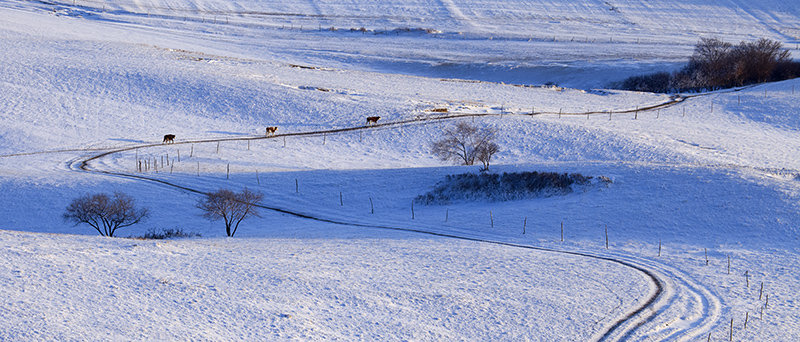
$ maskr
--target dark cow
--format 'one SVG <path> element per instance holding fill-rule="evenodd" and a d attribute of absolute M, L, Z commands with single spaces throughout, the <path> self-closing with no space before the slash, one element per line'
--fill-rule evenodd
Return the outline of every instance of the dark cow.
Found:
<path fill-rule="evenodd" d="M 278 128 L 277 126 L 269 126 L 271 127 L 266 127 L 266 135 L 269 136 L 274 135 Z"/>
<path fill-rule="evenodd" d="M 373 125 L 377 123 L 377 121 L 381 118 L 378 116 L 371 116 L 366 118 L 366 124 L 368 125 L 372 124 Z"/>
<path fill-rule="evenodd" d="M 166 134 L 168 135 L 164 135 L 163 142 L 161 143 L 174 143 L 175 135 L 173 134 Z"/>

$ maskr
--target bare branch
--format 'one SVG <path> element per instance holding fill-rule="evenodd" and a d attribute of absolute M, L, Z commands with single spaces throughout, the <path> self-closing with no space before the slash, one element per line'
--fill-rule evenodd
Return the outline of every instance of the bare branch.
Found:
<path fill-rule="evenodd" d="M 454 126 L 444 130 L 442 140 L 434 141 L 431 145 L 431 150 L 433 154 L 443 161 L 452 161 L 457 162 L 463 165 L 473 165 L 476 159 L 483 163 L 484 169 L 488 170 L 488 164 L 494 154 L 499 151 L 499 146 L 494 142 L 496 135 L 496 130 L 489 128 L 480 128 L 463 121 L 458 123 Z"/>
<path fill-rule="evenodd" d="M 259 192 L 253 192 L 245 188 L 239 193 L 224 189 L 208 194 L 198 202 L 196 206 L 203 211 L 202 216 L 212 221 L 222 219 L 225 224 L 227 236 L 234 236 L 241 222 L 245 219 L 252 216 L 260 217 L 256 207 L 263 199 L 263 194 Z"/>
<path fill-rule="evenodd" d="M 140 222 L 149 215 L 147 208 L 137 209 L 133 198 L 121 192 L 115 192 L 112 198 L 104 193 L 92 195 L 85 195 L 73 200 L 67 208 L 63 216 L 65 220 L 73 222 L 77 225 L 83 223 L 87 224 L 97 230 L 100 235 L 112 237 L 117 229 L 129 226 Z"/>

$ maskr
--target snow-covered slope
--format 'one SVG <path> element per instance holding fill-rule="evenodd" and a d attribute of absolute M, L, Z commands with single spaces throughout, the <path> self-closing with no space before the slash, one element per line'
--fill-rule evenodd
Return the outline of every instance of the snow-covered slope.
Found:
<path fill-rule="evenodd" d="M 46 2 L 8 1 L 0 5 L 0 227 L 2 304 L 0 339 L 230 339 L 593 340 L 659 340 L 720 339 L 735 319 L 734 337 L 745 340 L 794 340 L 800 337 L 796 300 L 800 185 L 799 82 L 795 80 L 685 98 L 643 93 L 515 85 L 509 83 L 596 85 L 651 68 L 672 67 L 688 55 L 698 37 L 718 36 L 732 41 L 765 37 L 795 45 L 800 11 L 796 4 L 776 1 L 397 1 L 77 1 Z M 457 119 L 442 119 L 432 108 L 449 108 L 449 114 L 498 130 L 500 149 L 492 171 L 556 171 L 610 177 L 612 184 L 558 196 L 500 203 L 476 202 L 411 208 L 412 200 L 447 175 L 476 169 L 449 166 L 429 155 L 430 142 Z M 123 230 L 121 235 L 140 235 L 148 229 L 178 228 L 203 234 L 203 238 L 164 242 L 94 238 L 92 228 L 62 222 L 61 214 L 69 201 L 81 194 L 126 191 L 153 213 L 145 223 Z M 261 217 L 245 221 L 236 238 L 226 239 L 220 223 L 203 221 L 194 205 L 199 196 L 171 185 L 202 191 L 246 187 L 266 193 L 265 206 L 314 217 L 315 221 L 264 209 Z M 373 114 L 389 126 L 338 132 L 334 130 L 361 126 Z M 81 171 L 79 163 L 100 153 L 128 148 L 88 162 L 87 168 L 112 175 Z M 160 163 L 158 170 L 137 171 L 141 159 Z M 265 126 L 279 126 L 275 138 L 243 140 L 263 137 Z M 175 145 L 158 145 L 168 132 L 177 135 Z M 420 235 L 396 229 L 423 231 L 439 235 Z M 528 246 L 578 254 L 530 250 Z M 98 321 L 97 312 L 115 319 Z"/>

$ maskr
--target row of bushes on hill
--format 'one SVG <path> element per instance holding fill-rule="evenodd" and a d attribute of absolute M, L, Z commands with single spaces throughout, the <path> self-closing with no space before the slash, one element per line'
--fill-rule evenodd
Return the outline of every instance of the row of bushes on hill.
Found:
<path fill-rule="evenodd" d="M 742 86 L 751 84 L 783 80 L 800 77 L 800 63 L 791 59 L 789 51 L 783 47 L 780 42 L 767 39 L 763 39 L 753 42 L 747 42 L 743 41 L 736 45 L 714 38 L 702 38 L 695 47 L 694 53 L 687 65 L 674 73 L 662 72 L 631 77 L 621 82 L 617 87 L 626 90 L 654 92 L 661 93 L 712 90 Z"/>

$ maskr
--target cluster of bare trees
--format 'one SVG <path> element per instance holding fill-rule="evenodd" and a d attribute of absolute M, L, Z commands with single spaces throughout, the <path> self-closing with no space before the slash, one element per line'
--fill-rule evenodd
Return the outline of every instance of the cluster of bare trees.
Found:
<path fill-rule="evenodd" d="M 462 121 L 451 127 L 444 130 L 442 139 L 432 143 L 432 153 L 443 161 L 454 161 L 464 165 L 473 165 L 476 159 L 481 162 L 483 166 L 481 171 L 488 171 L 490 162 L 493 155 L 499 151 L 499 146 L 495 143 L 496 133 L 495 129 L 484 127 L 478 127 Z"/>
<path fill-rule="evenodd" d="M 118 229 L 130 226 L 139 223 L 147 217 L 149 213 L 148 208 L 137 208 L 132 197 L 120 192 L 115 192 L 112 196 L 102 193 L 91 195 L 85 195 L 75 199 L 69 204 L 63 216 L 65 220 L 78 224 L 87 224 L 98 231 L 103 236 L 113 237 Z M 205 195 L 197 202 L 196 207 L 200 209 L 203 217 L 213 221 L 218 220 L 224 220 L 227 236 L 232 237 L 236 232 L 241 222 L 248 217 L 259 216 L 258 207 L 263 198 L 263 194 L 259 192 L 253 192 L 246 188 L 240 192 L 223 189 Z"/>
<path fill-rule="evenodd" d="M 753 42 L 742 41 L 737 46 L 716 38 L 703 38 L 697 44 L 693 55 L 686 66 L 673 74 L 663 72 L 647 75 L 631 77 L 622 82 L 621 88 L 629 90 L 659 92 L 698 90 L 706 89 L 711 90 L 765 82 L 782 80 L 800 76 L 800 63 L 792 61 L 788 50 L 784 49 L 780 42 L 767 39 L 763 39 Z"/>

